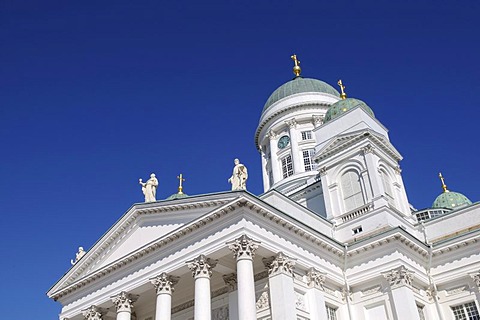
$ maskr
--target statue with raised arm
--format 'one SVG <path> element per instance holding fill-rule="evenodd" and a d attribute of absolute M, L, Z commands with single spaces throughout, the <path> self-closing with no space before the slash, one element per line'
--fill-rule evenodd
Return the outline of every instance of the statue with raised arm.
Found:
<path fill-rule="evenodd" d="M 84 247 L 79 247 L 78 250 L 77 254 L 76 252 L 76 256 L 75 260 L 71 259 L 71 265 L 73 265 L 77 263 L 86 253 L 83 248 Z"/>
<path fill-rule="evenodd" d="M 156 200 L 156 190 L 158 186 L 158 181 L 154 173 L 150 174 L 150 179 L 145 182 L 142 181 L 142 179 L 139 179 L 139 183 L 142 187 L 142 191 L 145 197 L 145 202 L 155 202 Z"/>
<path fill-rule="evenodd" d="M 235 159 L 234 162 L 235 164 L 232 175 L 228 180 L 232 185 L 232 189 L 230 190 L 246 190 L 246 182 L 248 177 L 248 173 L 247 169 L 244 165 L 240 163 L 239 159 Z"/>

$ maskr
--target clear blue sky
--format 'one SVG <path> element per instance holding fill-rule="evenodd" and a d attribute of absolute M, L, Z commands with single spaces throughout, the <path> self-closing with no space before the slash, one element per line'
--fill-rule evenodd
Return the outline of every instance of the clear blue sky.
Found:
<path fill-rule="evenodd" d="M 462 192 L 473 201 L 480 200 L 478 189 L 480 174 L 478 167 L 479 116 L 478 93 L 480 86 L 479 1 L 230 1 L 40 1 L 0 0 L 0 208 L 2 230 L 0 276 L 0 308 L 4 319 L 56 319 L 61 305 L 47 299 L 45 293 L 67 270 L 78 246 L 90 247 L 132 204 L 144 200 L 137 179 L 147 179 L 151 171 L 156 173 L 160 183 L 157 198 L 164 199 L 176 191 L 178 173 L 184 173 L 186 194 L 200 194 L 227 190 L 234 158 L 238 157 L 249 169 L 248 189 L 255 194 L 262 193 L 260 157 L 254 146 L 253 137 L 263 105 L 273 90 L 293 77 L 290 55 L 295 52 L 302 62 L 303 76 L 321 79 L 333 85 L 341 78 L 347 86 L 347 93 L 368 103 L 380 121 L 390 129 L 391 140 L 405 158 L 401 163 L 403 176 L 410 202 L 418 208 L 429 207 L 441 190 L 437 174 L 442 171 L 451 190 Z"/>

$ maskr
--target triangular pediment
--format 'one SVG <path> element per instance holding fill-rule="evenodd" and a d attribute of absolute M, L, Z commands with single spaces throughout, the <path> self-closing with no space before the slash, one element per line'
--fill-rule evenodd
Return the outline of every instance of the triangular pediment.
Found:
<path fill-rule="evenodd" d="M 54 285 L 50 291 L 66 287 L 80 279 L 98 271 L 107 266 L 118 261 L 136 251 L 147 244 L 151 243 L 196 219 L 227 204 L 238 197 L 238 192 L 227 192 L 223 193 L 148 203 L 135 204 L 90 248 L 84 256 Z"/>
<path fill-rule="evenodd" d="M 364 141 L 368 141 L 382 150 L 394 159 L 398 161 L 403 158 L 400 154 L 385 136 L 381 135 L 374 131 L 369 129 L 361 130 L 338 135 L 316 152 L 315 159 L 318 162 L 337 154 L 356 144 L 360 144 Z"/>
<path fill-rule="evenodd" d="M 237 215 L 250 216 L 264 220 L 272 229 L 277 228 L 299 229 L 306 230 L 324 239 L 325 243 L 338 248 L 338 254 L 342 253 L 340 246 L 325 235 L 331 226 L 329 222 L 284 196 L 275 195 L 276 207 L 247 192 L 230 192 L 208 196 L 201 196 L 195 201 L 190 200 L 180 203 L 159 202 L 132 207 L 94 246 L 79 262 L 75 265 L 51 288 L 47 294 L 54 299 L 61 297 L 89 283 L 150 254 L 166 245 L 170 245 L 181 241 L 185 237 L 193 236 L 196 232 L 200 232 L 218 219 L 229 214 L 233 216 Z M 196 202 L 196 208 L 202 205 L 209 210 L 202 210 L 190 215 L 189 210 L 195 211 L 193 207 Z M 111 247 L 111 242 L 124 237 L 121 241 L 117 241 L 117 245 Z M 281 203 L 280 208 L 284 207 L 288 213 L 276 208 Z M 110 246 L 110 252 L 105 254 Z M 119 232 L 123 228 L 125 233 Z"/>

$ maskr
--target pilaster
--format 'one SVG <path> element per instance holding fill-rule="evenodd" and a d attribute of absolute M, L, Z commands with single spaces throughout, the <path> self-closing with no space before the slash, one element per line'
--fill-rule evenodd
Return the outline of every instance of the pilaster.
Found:
<path fill-rule="evenodd" d="M 272 170 L 273 178 L 273 183 L 275 183 L 281 179 L 282 179 L 282 175 L 280 169 L 279 162 L 277 154 L 278 150 L 277 141 L 277 137 L 276 133 L 271 130 L 270 130 L 267 135 L 269 139 L 270 147 L 270 162 Z"/>
<path fill-rule="evenodd" d="M 229 320 L 240 320 L 239 315 L 238 301 L 238 297 L 237 274 L 236 273 L 233 273 L 229 274 L 223 275 L 223 279 L 225 283 L 228 287 L 229 291 L 228 297 L 229 301 Z"/>
<path fill-rule="evenodd" d="M 390 303 L 395 319 L 405 319 L 420 320 L 412 288 L 411 287 L 413 279 L 413 272 L 406 269 L 403 265 L 388 272 L 383 273 L 383 275 L 387 281 L 390 287 Z"/>
<path fill-rule="evenodd" d="M 272 316 L 272 319 L 279 320 L 287 320 L 296 319 L 296 307 L 295 303 L 296 299 L 294 290 L 293 279 L 293 269 L 295 264 L 295 260 L 287 256 L 280 251 L 276 256 L 269 258 L 264 258 L 263 261 L 269 272 L 269 282 L 270 300 Z"/>
<path fill-rule="evenodd" d="M 325 304 L 324 289 L 324 285 L 326 277 L 326 274 L 319 271 L 314 268 L 310 268 L 307 273 L 306 278 L 309 289 L 306 295 L 309 302 L 310 308 L 310 314 L 311 320 L 321 320 L 328 319 Z"/>

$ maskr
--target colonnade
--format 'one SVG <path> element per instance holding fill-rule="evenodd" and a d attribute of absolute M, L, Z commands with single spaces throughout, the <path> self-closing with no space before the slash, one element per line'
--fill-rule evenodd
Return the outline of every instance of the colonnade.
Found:
<path fill-rule="evenodd" d="M 260 243 L 244 235 L 226 244 L 236 260 L 236 273 L 224 275 L 223 279 L 229 287 L 229 320 L 257 320 L 257 303 L 255 295 L 255 285 L 253 259 Z M 263 263 L 268 270 L 268 297 L 265 302 L 269 304 L 273 319 L 280 320 L 287 320 L 296 319 L 296 302 L 293 271 L 295 260 L 280 252 L 275 256 L 262 259 Z M 202 254 L 186 263 L 187 267 L 191 270 L 194 281 L 194 320 L 212 320 L 211 291 L 210 280 L 217 261 Z M 163 272 L 149 280 L 156 292 L 156 299 L 155 320 L 171 320 L 172 300 L 175 285 L 180 281 L 179 277 Z M 322 290 L 325 279 L 325 275 L 312 268 L 307 272 L 307 283 L 311 289 L 306 297 L 311 307 L 311 320 L 326 319 L 325 303 Z M 116 320 L 131 320 L 135 302 L 139 297 L 123 291 L 110 298 L 116 309 Z M 92 306 L 82 312 L 85 320 L 102 320 L 102 309 Z"/>

